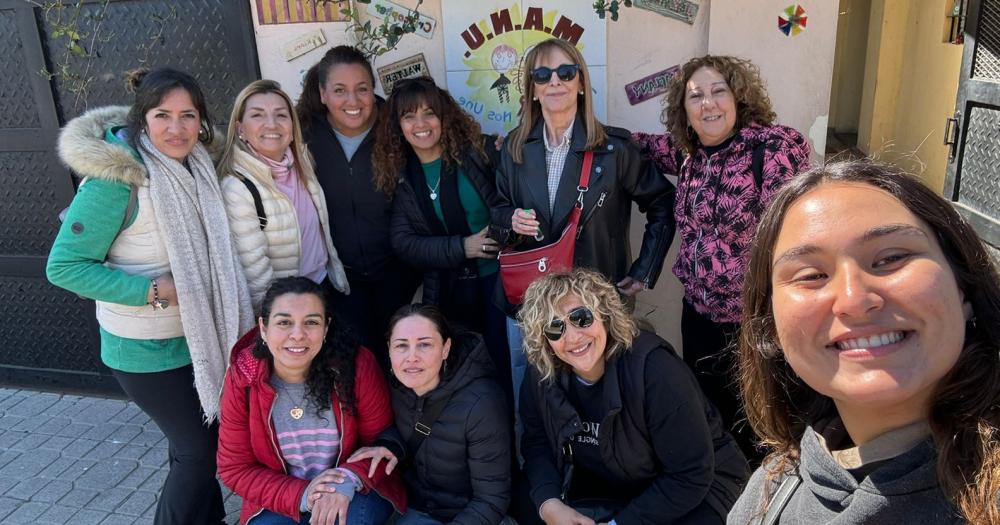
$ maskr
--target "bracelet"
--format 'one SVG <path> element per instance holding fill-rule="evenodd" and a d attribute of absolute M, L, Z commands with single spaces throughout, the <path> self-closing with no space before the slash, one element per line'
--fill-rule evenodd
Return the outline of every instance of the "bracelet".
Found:
<path fill-rule="evenodd" d="M 169 306 L 169 302 L 165 299 L 160 299 L 158 292 L 158 285 L 156 279 L 152 279 L 151 283 L 153 291 L 153 300 L 148 304 L 151 304 L 155 310 L 161 310 L 165 309 Z"/>

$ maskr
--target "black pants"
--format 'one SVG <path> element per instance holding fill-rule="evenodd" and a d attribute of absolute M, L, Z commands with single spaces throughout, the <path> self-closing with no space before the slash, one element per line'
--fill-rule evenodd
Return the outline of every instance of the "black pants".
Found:
<path fill-rule="evenodd" d="M 738 392 L 735 340 L 739 327 L 738 323 L 716 323 L 698 312 L 685 300 L 683 304 L 681 327 L 684 360 L 693 371 L 700 386 L 707 397 L 719 411 L 726 429 L 730 431 L 741 449 L 753 467 L 759 465 L 762 455 L 755 446 L 756 438 L 745 418 Z"/>
<path fill-rule="evenodd" d="M 351 269 L 345 270 L 350 286 L 350 296 L 335 292 L 331 295 L 333 308 L 341 321 L 347 323 L 365 346 L 374 354 L 384 373 L 388 376 L 390 365 L 388 357 L 386 332 L 389 318 L 402 306 L 411 302 L 419 284 L 419 278 L 413 270 L 400 264 L 394 264 L 376 274 L 363 275 Z"/>
<path fill-rule="evenodd" d="M 155 518 L 156 525 L 195 525 L 224 523 L 225 513 L 220 486 L 216 479 L 216 456 L 218 437 L 218 423 L 208 426 L 203 423 L 203 414 L 194 384 L 193 367 L 189 365 L 178 369 L 151 373 L 131 373 L 113 370 L 113 374 L 129 398 L 154 421 L 167 438 L 169 445 L 169 471 L 158 500 Z"/>

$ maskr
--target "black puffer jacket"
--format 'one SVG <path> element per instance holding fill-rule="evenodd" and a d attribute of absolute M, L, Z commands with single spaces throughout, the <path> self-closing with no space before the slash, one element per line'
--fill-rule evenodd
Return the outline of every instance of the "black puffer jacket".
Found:
<path fill-rule="evenodd" d="M 349 162 L 325 114 L 316 114 L 305 132 L 304 139 L 315 161 L 315 173 L 326 197 L 332 240 L 344 267 L 363 275 L 377 275 L 394 260 L 389 238 L 391 203 L 390 197 L 374 188 L 371 155 L 375 137 L 375 128 L 371 130 Z"/>
<path fill-rule="evenodd" d="M 723 429 L 720 416 L 704 397 L 691 372 L 666 341 L 651 333 L 642 332 L 634 339 L 632 348 L 607 361 L 603 381 L 603 397 L 607 414 L 599 427 L 599 446 L 604 465 L 616 476 L 611 482 L 640 488 L 630 502 L 613 518 L 621 525 L 670 523 L 704 503 L 710 504 L 722 521 L 737 498 L 749 475 L 746 460 L 730 435 Z M 540 381 L 538 371 L 531 366 L 522 385 L 520 408 L 525 431 L 522 440 L 522 450 L 533 502 L 537 508 L 547 499 L 564 497 L 564 487 L 569 487 L 570 465 L 563 457 L 564 448 L 581 428 L 581 418 L 567 398 L 568 382 L 572 380 L 572 372 L 562 371 L 551 381 Z"/>
<path fill-rule="evenodd" d="M 433 204 L 426 191 L 416 191 L 415 188 L 424 188 L 426 181 L 419 160 L 411 153 L 394 195 L 391 225 L 391 243 L 394 251 L 401 260 L 412 267 L 424 270 L 423 291 L 423 303 L 440 304 L 442 297 L 447 297 L 455 281 L 463 271 L 476 271 L 475 260 L 466 259 L 462 234 L 450 234 L 434 211 Z M 471 149 L 466 153 L 462 162 L 462 170 L 472 183 L 486 206 L 492 208 L 498 204 L 495 177 L 495 167 L 499 159 L 494 144 L 495 137 L 483 135 L 482 139 L 486 159 Z M 457 181 L 453 170 L 446 170 L 441 187 L 442 199 L 449 198 L 457 199 Z"/>
<path fill-rule="evenodd" d="M 505 396 L 493 377 L 493 365 L 480 336 L 472 332 L 462 332 L 454 335 L 451 349 L 440 385 L 423 397 L 417 397 L 413 391 L 394 380 L 391 393 L 396 432 L 383 433 L 379 441 L 399 456 L 408 495 L 408 506 L 429 514 L 443 523 L 488 525 L 499 523 L 506 513 L 510 496 L 511 441 Z M 447 398 L 447 403 L 416 453 L 410 457 L 405 453 L 405 444 L 413 432 L 418 416 L 424 408 Z"/>
<path fill-rule="evenodd" d="M 593 268 L 615 282 L 630 276 L 652 288 L 657 281 L 674 234 L 675 224 L 673 213 L 675 189 L 667 179 L 655 171 L 631 141 L 628 130 L 606 126 L 607 142 L 595 149 L 589 189 L 584 198 L 582 232 L 576 242 L 574 266 Z M 515 208 L 534 209 L 545 238 L 540 243 L 531 238 L 514 235 L 522 241 L 517 250 L 532 249 L 556 241 L 567 224 L 578 195 L 577 191 L 586 143 L 586 133 L 582 115 L 576 115 L 570 147 L 558 188 L 553 213 L 549 211 L 544 139 L 544 122 L 539 118 L 523 147 L 523 163 L 516 165 L 508 149 L 509 142 L 505 145 L 497 178 L 497 183 L 500 201 L 493 214 L 494 223 L 505 229 L 511 229 L 511 218 Z M 637 258 L 633 262 L 629 227 L 634 201 L 647 219 L 641 247 Z"/>

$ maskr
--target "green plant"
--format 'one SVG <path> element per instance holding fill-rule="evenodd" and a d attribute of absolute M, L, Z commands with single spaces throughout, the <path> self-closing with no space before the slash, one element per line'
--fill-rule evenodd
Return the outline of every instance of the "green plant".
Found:
<path fill-rule="evenodd" d="M 352 8 L 347 0 L 312 0 L 319 3 L 336 3 L 341 7 L 340 12 L 346 16 L 349 22 L 346 31 L 353 33 L 357 43 L 356 47 L 370 60 L 382 55 L 396 48 L 403 36 L 416 32 L 419 20 L 419 9 L 424 0 L 417 0 L 417 5 L 397 20 L 393 20 L 391 16 L 385 16 L 381 24 L 373 24 L 371 20 L 361 22 L 360 11 L 356 6 Z M 372 0 L 354 0 L 356 4 L 370 4 Z M 348 3 L 348 7 L 343 7 L 344 3 Z"/>
<path fill-rule="evenodd" d="M 620 6 L 628 7 L 632 7 L 632 0 L 613 0 L 609 1 L 597 0 L 593 4 L 593 8 L 600 18 L 603 19 L 609 14 L 612 21 L 617 21 L 619 16 L 619 10 Z"/>
<path fill-rule="evenodd" d="M 38 73 L 50 80 L 56 76 L 65 84 L 66 90 L 74 95 L 74 106 L 79 107 L 81 103 L 85 103 L 89 86 L 94 78 L 89 74 L 94 60 L 100 55 L 95 51 L 99 42 L 107 41 L 107 35 L 102 35 L 101 28 L 110 0 L 101 0 L 96 11 L 83 11 L 84 0 L 49 0 L 42 2 L 34 0 L 28 0 L 35 6 L 41 9 L 44 19 L 51 29 L 49 36 L 56 44 L 52 49 L 61 49 L 60 53 L 52 53 L 52 71 L 44 67 Z M 73 63 L 82 60 L 83 64 L 82 71 L 78 72 Z M 84 30 L 84 22 L 89 22 L 90 30 Z"/>

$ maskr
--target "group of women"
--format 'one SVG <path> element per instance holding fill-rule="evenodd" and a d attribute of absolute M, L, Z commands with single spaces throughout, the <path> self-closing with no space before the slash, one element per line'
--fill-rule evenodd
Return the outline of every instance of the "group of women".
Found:
<path fill-rule="evenodd" d="M 430 78 L 402 80 L 385 101 L 376 96 L 373 70 L 363 55 L 349 46 L 334 47 L 309 71 L 297 106 L 274 81 L 254 81 L 237 96 L 218 162 L 204 97 L 193 77 L 167 68 L 133 76 L 134 105 L 93 110 L 67 124 L 58 144 L 61 158 L 83 178 L 48 260 L 50 281 L 97 302 L 102 357 L 126 392 L 162 429 L 170 444 L 170 470 L 157 505 L 156 523 L 223 523 L 224 511 L 217 476 L 243 499 L 241 524 L 467 524 L 728 523 L 1000 522 L 996 400 L 1000 397 L 1000 288 L 996 268 L 978 237 L 944 200 L 907 175 L 864 160 L 808 169 L 809 145 L 798 132 L 778 124 L 755 66 L 737 58 L 708 56 L 693 59 L 671 80 L 664 111 L 665 135 L 631 134 L 596 119 L 587 64 L 575 46 L 554 38 L 537 45 L 524 56 L 521 123 L 499 146 Z M 684 285 L 683 356 L 632 318 L 635 295 L 655 285 L 676 229 L 681 240 L 674 271 Z M 496 254 L 526 252 L 549 245 L 569 232 L 574 246 L 572 270 L 551 272 L 516 294 L 503 282 Z M 642 241 L 634 257 L 629 238 L 633 201 L 647 218 Z M 768 452 L 752 478 L 747 466 Z M 423 304 L 408 304 L 421 283 Z"/>

